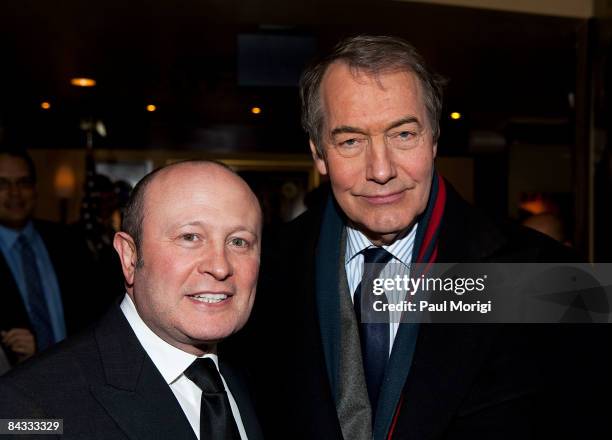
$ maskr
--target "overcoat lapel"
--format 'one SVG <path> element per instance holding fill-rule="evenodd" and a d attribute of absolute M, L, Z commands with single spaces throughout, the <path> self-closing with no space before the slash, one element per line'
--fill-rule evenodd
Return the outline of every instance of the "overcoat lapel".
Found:
<path fill-rule="evenodd" d="M 130 439 L 197 439 L 177 400 L 159 372 L 140 344 L 125 318 L 116 306 L 104 319 L 95 330 L 95 335 L 102 361 L 107 384 L 92 387 L 91 392 Z"/>
<path fill-rule="evenodd" d="M 497 333 L 496 326 L 490 326 L 488 332 L 483 332 L 481 327 L 470 325 L 424 324 L 419 326 L 418 333 L 406 331 L 402 334 L 401 345 L 415 343 L 414 355 L 409 364 L 393 362 L 393 354 L 385 381 L 385 388 L 402 394 L 398 409 L 394 408 L 399 414 L 392 438 L 433 438 L 441 434 L 440 429 L 447 425 L 469 385 L 468 378 L 473 377 L 487 346 Z M 491 255 L 505 243 L 504 237 L 497 227 L 480 216 L 473 215 L 473 210 L 466 209 L 466 205 L 447 183 L 447 200 L 440 232 L 438 262 L 456 262 L 481 261 Z M 410 374 L 401 385 L 398 380 L 395 385 L 386 387 L 392 376 L 401 375 L 405 365 L 411 365 Z M 385 424 L 378 433 L 381 439 L 387 437 L 393 418 L 388 420 L 388 408 Z M 405 324 L 400 327 L 398 338 L 402 330 L 411 326 Z M 404 362 L 409 358 L 404 355 Z"/>
<path fill-rule="evenodd" d="M 377 416 L 374 424 L 373 437 L 376 440 L 381 440 L 386 438 L 392 423 L 397 408 L 400 403 L 403 388 L 407 378 L 411 370 L 412 363 L 420 327 L 418 324 L 402 324 L 399 328 L 394 343 L 392 352 L 386 369 L 377 410 Z"/>

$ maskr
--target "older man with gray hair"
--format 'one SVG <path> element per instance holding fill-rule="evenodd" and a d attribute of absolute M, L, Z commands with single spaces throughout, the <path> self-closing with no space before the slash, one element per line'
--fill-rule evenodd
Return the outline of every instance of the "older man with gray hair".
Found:
<path fill-rule="evenodd" d="M 425 324 L 368 321 L 362 318 L 364 299 L 372 295 L 373 266 L 388 267 L 392 263 L 409 269 L 414 263 L 469 262 L 557 261 L 572 258 L 566 249 L 540 235 L 511 224 L 500 225 L 467 204 L 435 170 L 443 81 L 427 67 L 415 48 L 402 39 L 384 36 L 358 36 L 341 41 L 332 52 L 307 69 L 301 80 L 302 120 L 309 137 L 312 156 L 318 172 L 329 178 L 330 188 L 326 199 L 270 238 L 262 265 L 261 286 L 252 334 L 257 336 L 257 356 L 270 361 L 253 364 L 258 384 L 262 384 L 264 424 L 277 438 L 308 439 L 525 439 L 534 436 L 534 419 L 545 417 L 541 412 L 533 414 L 533 390 L 538 380 L 538 363 L 529 343 L 536 339 L 520 326 Z"/>

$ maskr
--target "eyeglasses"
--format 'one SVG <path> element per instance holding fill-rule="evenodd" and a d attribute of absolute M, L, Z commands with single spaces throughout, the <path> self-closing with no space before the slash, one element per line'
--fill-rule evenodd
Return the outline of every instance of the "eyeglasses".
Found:
<path fill-rule="evenodd" d="M 14 179 L 9 179 L 0 177 L 0 191 L 7 191 L 14 185 L 17 189 L 22 190 L 30 190 L 34 188 L 35 182 L 29 177 L 25 177 Z"/>

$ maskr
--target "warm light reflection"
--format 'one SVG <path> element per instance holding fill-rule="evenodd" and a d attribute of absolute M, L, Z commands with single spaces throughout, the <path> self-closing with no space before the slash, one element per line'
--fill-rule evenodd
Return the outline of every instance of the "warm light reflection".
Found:
<path fill-rule="evenodd" d="M 521 201 L 520 205 L 519 205 L 521 209 L 526 211 L 533 215 L 543 214 L 541 213 L 549 212 L 549 208 L 543 198 L 539 193 L 535 195 L 527 198 Z"/>
<path fill-rule="evenodd" d="M 71 198 L 75 192 L 76 184 L 76 177 L 74 169 L 68 165 L 61 165 L 56 171 L 54 179 L 54 185 L 57 196 L 61 198 Z"/>
<path fill-rule="evenodd" d="M 49 110 L 51 108 L 51 104 L 49 102 L 45 101 L 41 103 L 40 106 L 43 110 Z"/>
<path fill-rule="evenodd" d="M 251 109 L 251 113 L 257 115 L 261 113 L 262 109 L 259 107 L 252 107 Z"/>
<path fill-rule="evenodd" d="M 149 112 L 155 112 L 157 108 L 155 105 L 151 104 L 150 104 L 146 106 L 146 110 Z"/>
<path fill-rule="evenodd" d="M 92 87 L 96 85 L 96 81 L 94 79 L 90 78 L 81 77 L 79 78 L 73 78 L 69 81 L 73 86 L 82 87 Z"/>
<path fill-rule="evenodd" d="M 452 112 L 450 115 L 451 119 L 456 120 L 460 119 L 462 115 L 458 112 Z"/>

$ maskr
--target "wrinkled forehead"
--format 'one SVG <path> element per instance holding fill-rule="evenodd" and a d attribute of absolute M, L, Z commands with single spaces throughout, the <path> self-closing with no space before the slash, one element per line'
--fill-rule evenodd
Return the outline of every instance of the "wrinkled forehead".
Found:
<path fill-rule="evenodd" d="M 422 82 L 418 75 L 411 70 L 405 67 L 392 67 L 374 70 L 352 65 L 341 61 L 337 61 L 329 65 L 322 79 L 319 92 L 321 100 L 321 104 L 324 110 L 330 99 L 355 84 L 366 86 L 374 84 L 382 91 L 386 91 L 385 80 L 391 77 L 402 79 L 402 85 L 408 89 L 412 90 L 412 92 L 421 105 L 425 106 L 425 102 L 423 93 L 424 89 Z"/>
<path fill-rule="evenodd" d="M 321 107 L 323 127 L 326 130 L 330 129 L 331 119 L 340 114 L 344 116 L 354 114 L 360 115 L 369 113 L 370 117 L 374 118 L 381 109 L 394 107 L 399 110 L 404 109 L 406 114 L 397 116 L 417 116 L 422 124 L 429 124 L 427 104 L 419 78 L 412 71 L 405 69 L 386 69 L 373 72 L 362 69 L 351 69 L 347 63 L 334 63 L 326 73 L 321 86 Z"/>

